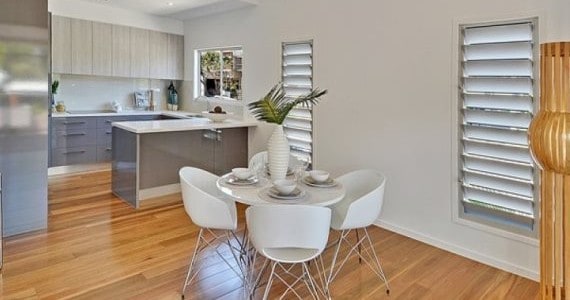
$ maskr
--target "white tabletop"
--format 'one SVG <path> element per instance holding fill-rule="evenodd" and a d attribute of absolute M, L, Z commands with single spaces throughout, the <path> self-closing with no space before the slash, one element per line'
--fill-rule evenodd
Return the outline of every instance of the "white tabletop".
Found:
<path fill-rule="evenodd" d="M 276 203 L 277 204 L 299 204 L 321 206 L 328 206 L 336 203 L 340 201 L 344 198 L 346 191 L 344 187 L 339 183 L 333 187 L 312 187 L 302 183 L 298 184 L 299 189 L 304 190 L 307 194 L 300 199 L 290 200 L 281 200 L 270 197 L 266 192 L 272 185 L 269 180 L 264 178 L 260 179 L 258 183 L 251 185 L 233 185 L 226 182 L 231 173 L 229 173 L 219 178 L 217 182 L 217 187 L 222 193 L 238 202 L 248 205 L 255 205 Z"/>

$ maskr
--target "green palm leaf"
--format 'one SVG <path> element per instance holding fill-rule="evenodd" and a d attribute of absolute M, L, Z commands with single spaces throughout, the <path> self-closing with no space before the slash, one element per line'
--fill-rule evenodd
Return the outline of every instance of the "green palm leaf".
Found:
<path fill-rule="evenodd" d="M 262 98 L 260 100 L 247 104 L 250 111 L 256 119 L 270 123 L 282 124 L 292 109 L 298 105 L 308 106 L 309 103 L 315 105 L 317 104 L 321 97 L 327 93 L 327 90 L 312 89 L 308 94 L 296 97 L 286 97 L 284 88 L 282 83 L 278 83 Z"/>

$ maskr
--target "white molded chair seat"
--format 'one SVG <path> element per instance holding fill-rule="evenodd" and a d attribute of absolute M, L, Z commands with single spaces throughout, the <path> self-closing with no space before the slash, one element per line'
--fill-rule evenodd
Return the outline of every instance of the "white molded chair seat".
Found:
<path fill-rule="evenodd" d="M 182 298 L 184 298 L 184 294 L 187 287 L 197 275 L 200 270 L 201 264 L 192 276 L 193 268 L 196 258 L 209 247 L 214 249 L 216 254 L 245 282 L 245 274 L 244 267 L 240 266 L 240 261 L 236 255 L 234 250 L 238 250 L 241 256 L 244 248 L 233 232 L 237 229 L 237 212 L 235 202 L 217 195 L 219 194 L 216 183 L 219 177 L 213 174 L 201 169 L 190 167 L 183 167 L 179 172 L 184 208 L 186 212 L 194 224 L 200 227 L 200 229 L 193 254 L 189 266 L 185 282 L 182 291 Z M 240 271 L 224 257 L 217 248 L 223 245 L 227 245 Z M 232 239 L 240 245 L 239 249 L 232 245 Z M 213 231 L 220 231 L 221 229 L 225 234 L 218 234 Z M 207 233 L 212 237 L 210 239 L 206 238 Z"/>
<path fill-rule="evenodd" d="M 338 274 L 348 259 L 353 254 L 358 255 L 360 260 L 365 262 L 385 283 L 387 294 L 389 290 L 388 282 L 384 273 L 370 237 L 366 228 L 374 223 L 380 214 L 382 207 L 386 180 L 384 175 L 377 171 L 373 170 L 357 170 L 341 176 L 336 179 L 338 182 L 342 183 L 346 190 L 346 195 L 344 199 L 338 203 L 331 206 L 332 211 L 331 228 L 335 230 L 341 231 L 340 236 L 336 242 L 336 247 L 331 266 L 329 276 L 327 282 L 327 288 Z M 335 267 L 340 248 L 343 243 L 348 244 L 350 249 L 335 272 Z M 348 235 L 351 231 L 355 231 L 357 238 L 357 242 L 353 243 L 347 239 Z M 364 231 L 364 236 L 360 238 L 358 232 L 359 228 Z M 363 255 L 362 248 L 365 250 Z"/>
<path fill-rule="evenodd" d="M 179 171 L 184 207 L 186 212 L 197 226 L 205 228 L 216 229 L 235 230 L 237 227 L 237 212 L 235 202 L 222 197 L 216 186 L 216 182 L 219 177 L 213 174 L 201 169 L 190 167 L 184 167 Z"/>
<path fill-rule="evenodd" d="M 281 265 L 282 263 L 302 265 L 303 274 L 297 278 L 295 282 L 309 279 L 305 283 L 313 296 L 317 298 L 318 292 L 314 280 L 310 274 L 309 269 L 306 263 L 320 256 L 325 247 L 328 240 L 331 212 L 330 208 L 304 205 L 283 205 L 266 205 L 249 207 L 246 211 L 246 218 L 250 241 L 259 254 L 272 261 L 271 270 L 263 299 L 267 299 L 274 278 L 280 279 L 287 287 L 283 296 L 290 290 L 298 296 L 294 289 L 294 284 L 290 285 L 274 272 L 277 265 L 290 274 L 291 267 L 286 268 Z M 268 265 L 266 261 L 262 270 Z"/>

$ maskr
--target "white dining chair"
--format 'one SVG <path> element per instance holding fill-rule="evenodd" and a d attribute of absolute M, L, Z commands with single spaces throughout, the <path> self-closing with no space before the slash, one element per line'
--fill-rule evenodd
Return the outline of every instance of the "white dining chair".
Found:
<path fill-rule="evenodd" d="M 237 212 L 235 202 L 218 196 L 218 191 L 216 186 L 216 182 L 219 177 L 213 174 L 201 169 L 190 167 L 182 167 L 179 172 L 184 208 L 186 212 L 194 224 L 200 227 L 200 229 L 193 254 L 189 265 L 188 270 L 182 291 L 182 299 L 184 299 L 184 294 L 188 286 L 199 272 L 201 266 L 193 272 L 193 268 L 199 255 L 207 249 L 213 249 L 224 262 L 245 282 L 245 277 L 246 271 L 240 263 L 236 251 L 241 255 L 244 248 L 239 240 L 235 235 L 235 231 L 237 228 Z M 225 258 L 219 250 L 222 245 L 228 246 L 237 264 L 238 270 Z M 240 247 L 235 247 L 231 241 L 236 241 Z"/>
<path fill-rule="evenodd" d="M 327 281 L 327 289 L 350 257 L 356 255 L 386 284 L 386 291 L 389 295 L 389 285 L 368 232 L 367 227 L 373 224 L 378 217 L 382 209 L 386 178 L 380 172 L 373 170 L 357 170 L 338 177 L 336 180 L 342 184 L 346 190 L 346 195 L 343 200 L 336 204 L 331 206 L 332 212 L 331 227 L 333 230 L 340 231 L 340 236 L 332 246 L 336 246 Z M 340 248 L 343 243 L 348 245 L 349 250 L 350 249 L 338 267 L 336 265 Z M 357 240 L 354 244 L 347 238 L 351 231 L 355 231 L 357 235 Z M 364 235 L 360 238 L 358 234 L 358 230 L 364 230 Z"/>
<path fill-rule="evenodd" d="M 249 207 L 246 211 L 246 219 L 249 230 L 250 241 L 258 253 L 266 259 L 260 271 L 261 276 L 271 260 L 271 270 L 264 293 L 263 299 L 267 299 L 272 285 L 275 278 L 282 282 L 287 287 L 280 298 L 282 298 L 290 291 L 298 297 L 301 298 L 295 289 L 296 285 L 302 281 L 315 299 L 319 299 L 319 291 L 324 295 L 325 278 L 321 282 L 323 289 L 319 288 L 309 269 L 307 262 L 314 260 L 318 270 L 320 264 L 324 276 L 324 267 L 320 255 L 325 248 L 328 239 L 331 216 L 331 209 L 324 207 L 301 205 L 265 205 Z M 291 283 L 287 283 L 278 271 L 282 271 L 296 279 Z M 301 265 L 301 275 L 293 274 L 291 269 L 296 265 Z M 254 283 L 250 296 L 254 294 L 259 278 Z M 291 264 L 285 268 L 284 264 Z"/>

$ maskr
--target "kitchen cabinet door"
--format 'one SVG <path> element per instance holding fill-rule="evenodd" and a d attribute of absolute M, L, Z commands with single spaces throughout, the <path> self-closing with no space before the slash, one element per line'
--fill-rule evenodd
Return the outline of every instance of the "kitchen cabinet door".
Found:
<path fill-rule="evenodd" d="M 217 129 L 217 141 L 214 148 L 214 174 L 221 175 L 231 172 L 232 169 L 238 167 L 247 167 L 248 163 L 248 128 L 237 128 Z"/>
<path fill-rule="evenodd" d="M 108 76 L 112 76 L 112 25 L 98 22 L 93 22 L 93 75 Z"/>
<path fill-rule="evenodd" d="M 168 79 L 168 34 L 166 33 L 151 31 L 150 34 L 150 77 L 157 79 Z"/>
<path fill-rule="evenodd" d="M 71 19 L 71 58 L 72 74 L 91 75 L 93 70 L 93 46 L 92 25 L 91 21 L 76 19 Z"/>
<path fill-rule="evenodd" d="M 184 74 L 184 36 L 180 35 L 168 34 L 168 79 L 183 80 Z"/>
<path fill-rule="evenodd" d="M 131 72 L 130 47 L 130 28 L 125 26 L 116 25 L 112 25 L 112 75 L 122 77 L 130 77 Z"/>
<path fill-rule="evenodd" d="M 149 31 L 147 30 L 135 28 L 130 28 L 130 49 L 131 71 L 131 77 L 140 78 L 149 78 Z"/>
<path fill-rule="evenodd" d="M 51 40 L 52 72 L 57 73 L 62 73 L 67 74 L 71 73 L 71 18 L 63 17 L 53 15 L 51 19 Z"/>

